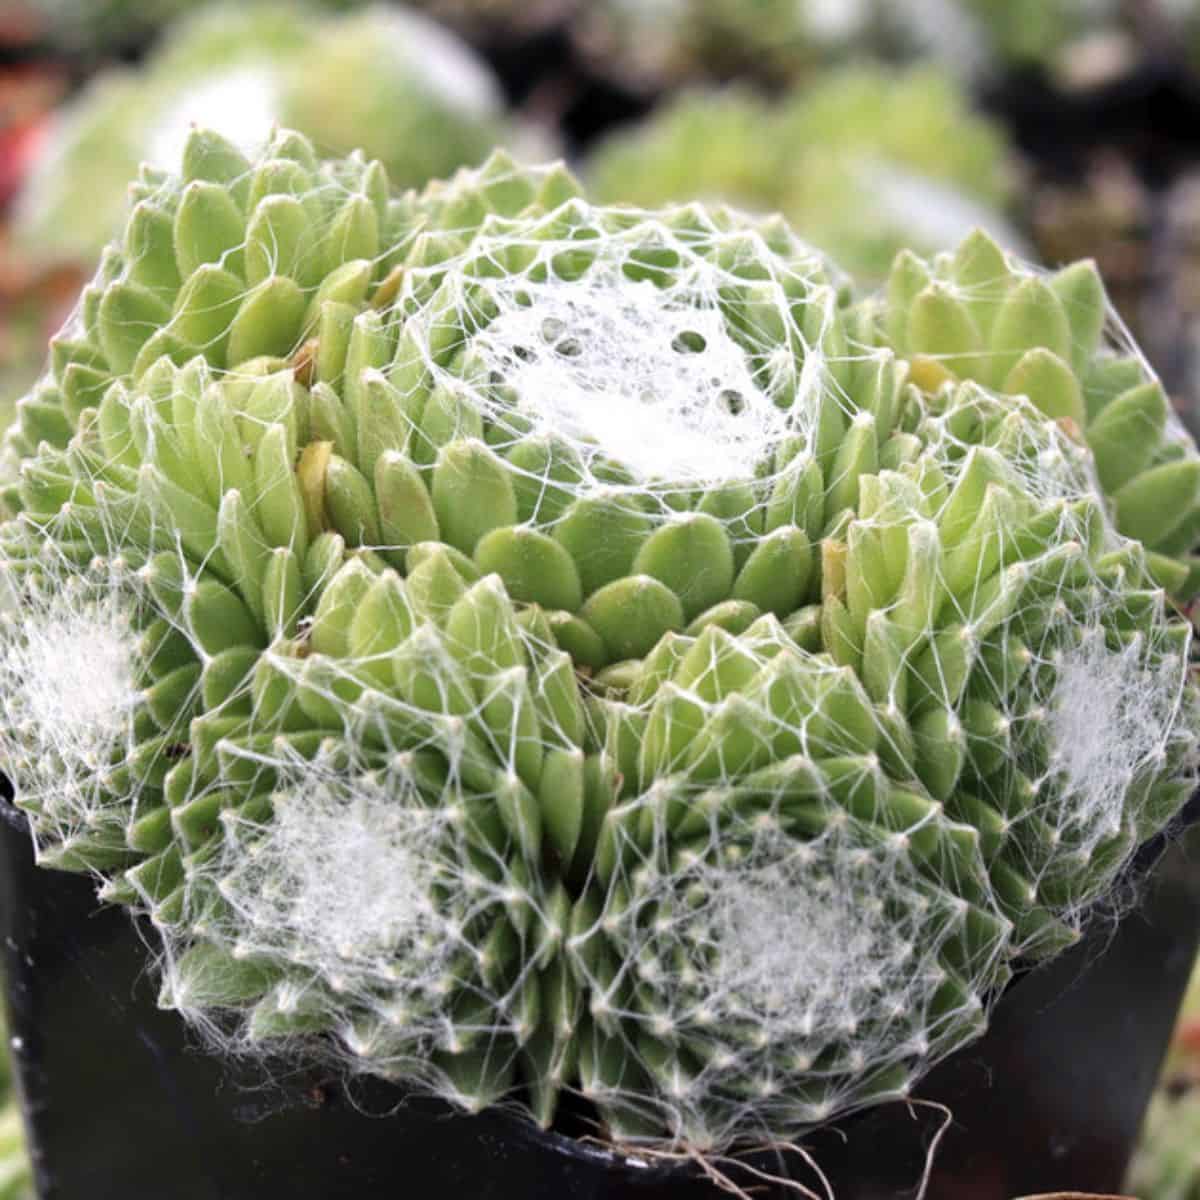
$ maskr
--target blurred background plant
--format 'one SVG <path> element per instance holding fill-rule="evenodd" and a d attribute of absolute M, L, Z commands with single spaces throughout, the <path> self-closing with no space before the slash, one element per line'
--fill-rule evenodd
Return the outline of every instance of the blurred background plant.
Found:
<path fill-rule="evenodd" d="M 1130 53 L 1144 19 L 1138 5 L 1116 0 L 668 0 L 648 4 L 633 0 L 601 0 L 577 7 L 573 15 L 581 44 L 592 53 L 621 60 L 623 70 L 644 83 L 649 79 L 672 83 L 688 77 L 723 78 L 749 73 L 764 81 L 794 81 L 836 59 L 863 55 L 936 57 L 965 77 L 1029 68 L 1068 69 L 1078 55 L 1093 55 L 1103 43 L 1107 55 Z M 1181 11 L 1191 11 L 1187 0 L 1179 0 Z"/>
<path fill-rule="evenodd" d="M 1200 4 L 1195 0 L 415 0 L 388 4 L 361 0 L 267 0 L 238 6 L 182 0 L 0 0 L 0 423 L 40 370 L 47 338 L 61 324 L 122 214 L 128 182 L 142 158 L 169 169 L 192 121 L 215 125 L 244 145 L 265 137 L 275 119 L 302 128 L 328 153 L 362 146 L 406 186 L 448 173 L 501 142 L 530 158 L 565 151 L 603 200 L 650 204 L 701 196 L 786 215 L 799 231 L 859 277 L 880 279 L 899 246 L 931 253 L 958 240 L 965 226 L 981 222 L 1002 242 L 1053 265 L 1086 256 L 1097 259 L 1114 303 L 1195 433 L 1200 429 Z M 1146 1200 L 1200 1200 L 1200 982 L 1153 1108 L 1131 1186 Z M 0 1198 L 25 1195 L 26 1168 L 5 1165 L 18 1120 L 10 1103 L 0 1121 Z"/>
<path fill-rule="evenodd" d="M 870 3 L 863 0 L 669 0 L 654 5 L 635 0 L 603 0 L 595 5 L 581 7 L 575 33 L 588 55 L 620 65 L 617 69 L 637 87 L 703 77 L 721 79 L 750 74 L 776 83 L 800 78 L 830 59 L 843 56 L 871 27 Z"/>
<path fill-rule="evenodd" d="M 6 1053 L 0 1056 L 0 1200 L 36 1200 L 25 1142 L 20 1105 L 14 1089 L 10 1058 Z M 7 1041 L 6 1031 L 0 1020 L 0 1037 Z"/>
<path fill-rule="evenodd" d="M 67 0 L 37 0 L 17 28 L 28 32 L 39 53 L 23 73 L 7 73 L 6 134 L 0 131 L 0 188 L 8 180 L 9 218 L 0 237 L 0 419 L 37 372 L 48 335 L 63 321 L 80 286 L 123 219 L 128 184 L 144 161 L 161 170 L 174 165 L 189 128 L 199 120 L 222 131 L 247 150 L 264 141 L 276 122 L 303 129 L 329 154 L 360 147 L 383 162 L 400 186 L 415 186 L 482 158 L 497 143 L 543 158 L 554 152 L 554 141 L 511 118 L 499 82 L 489 66 L 453 32 L 413 9 L 342 2 L 188 5 L 188 12 L 148 42 L 149 37 L 179 4 L 71 3 Z M 103 61 L 130 46 L 145 48 L 139 56 Z M 321 9 L 359 9 L 334 15 Z M 104 65 L 91 73 L 93 55 Z"/>
<path fill-rule="evenodd" d="M 1013 249 L 1022 249 L 1022 239 L 1005 215 L 1016 193 L 1017 166 L 1001 128 L 973 110 L 968 95 L 951 75 L 936 68 L 898 70 L 880 66 L 858 65 L 833 69 L 775 101 L 744 87 L 682 93 L 637 126 L 617 131 L 598 146 L 584 169 L 598 198 L 647 206 L 712 196 L 758 211 L 778 211 L 847 270 L 861 278 L 883 280 L 896 252 L 905 246 L 927 254 L 952 248 L 973 228 L 980 225 Z"/>
<path fill-rule="evenodd" d="M 137 50 L 171 21 L 199 7 L 193 0 L 28 0 L 27 6 L 47 41 L 64 51 L 88 58 L 99 58 Z M 329 10 L 347 10 L 362 6 L 367 0 L 312 0 L 313 4 Z"/>
<path fill-rule="evenodd" d="M 45 143 L 15 201 L 12 236 L 19 247 L 38 260 L 70 258 L 93 262 L 121 222 L 127 184 L 143 161 L 163 170 L 175 165 L 190 126 L 201 119 L 248 151 L 263 143 L 276 122 L 301 129 L 331 154 L 359 147 L 384 161 L 392 178 L 402 186 L 418 185 L 483 156 L 497 142 L 511 141 L 513 130 L 504 128 L 504 97 L 489 67 L 450 32 L 416 13 L 377 6 L 349 16 L 334 17 L 290 4 L 270 3 L 200 7 L 174 26 L 143 63 L 101 71 L 51 122 Z"/>
<path fill-rule="evenodd" d="M 1148 1200 L 1200 1200 L 1200 971 L 1199 967 L 1193 978 L 1163 1075 L 1161 1085 L 1147 1118 L 1141 1149 L 1132 1167 L 1129 1186 L 1135 1194 Z"/>

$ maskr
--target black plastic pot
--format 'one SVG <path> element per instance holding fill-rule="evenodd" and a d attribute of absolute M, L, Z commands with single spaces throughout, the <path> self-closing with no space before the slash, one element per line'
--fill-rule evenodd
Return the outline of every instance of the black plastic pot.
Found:
<path fill-rule="evenodd" d="M 723 1194 L 691 1168 L 641 1164 L 535 1128 L 501 1111 L 463 1118 L 428 1100 L 411 1100 L 377 1080 L 344 1084 L 307 1072 L 264 1078 L 262 1067 L 231 1067 L 196 1048 L 176 1014 L 157 1010 L 150 952 L 154 937 L 122 912 L 98 907 L 90 880 L 34 867 L 24 819 L 0 802 L 0 911 L 8 1015 L 42 1200 L 256 1200 L 268 1194 L 299 1200 L 468 1197 L 472 1200 L 693 1200 Z M 948 1060 L 927 1078 L 920 1092 L 954 1114 L 937 1149 L 926 1195 L 932 1200 L 993 1200 L 1061 1189 L 1118 1191 L 1194 957 L 1200 925 L 1200 866 L 1176 843 L 1143 880 L 1139 905 L 1118 925 L 1098 923 L 1078 948 L 1015 984 L 999 1002 L 988 1036 Z M 841 1200 L 877 1200 L 915 1195 L 931 1143 L 946 1117 L 931 1106 L 891 1105 L 859 1115 L 805 1143 Z M 798 1155 L 754 1159 L 756 1166 L 817 1185 Z M 729 1166 L 743 1184 L 762 1182 Z M 770 1187 L 755 1195 L 797 1194 Z"/>

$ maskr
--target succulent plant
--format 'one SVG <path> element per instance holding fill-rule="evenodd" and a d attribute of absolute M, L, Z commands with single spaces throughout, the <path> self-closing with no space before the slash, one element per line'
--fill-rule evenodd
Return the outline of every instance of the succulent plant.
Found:
<path fill-rule="evenodd" d="M 1175 596 L 1194 593 L 1196 560 L 1191 554 L 1200 538 L 1200 464 L 1192 442 L 1173 415 L 1164 390 L 1148 373 L 1134 346 L 1123 353 L 1100 352 L 1108 310 L 1104 287 L 1092 262 L 1080 262 L 1047 277 L 1012 270 L 1001 251 L 984 236 L 975 236 L 965 241 L 956 254 L 928 264 L 907 251 L 898 255 L 888 282 L 887 314 L 882 319 L 890 346 L 913 362 L 915 374 L 930 386 L 940 379 L 972 380 L 1003 394 L 1026 396 L 1041 412 L 1078 433 L 1092 451 L 1097 482 L 1110 501 L 1111 516 L 1120 533 L 1143 544 L 1150 570 L 1160 584 Z"/>
<path fill-rule="evenodd" d="M 120 230 L 125 210 L 125 185 L 143 161 L 164 170 L 177 170 L 180 151 L 194 123 L 221 130 L 246 153 L 257 153 L 277 122 L 302 129 L 329 153 L 345 153 L 367 141 L 367 150 L 381 157 L 398 185 L 417 185 L 481 158 L 499 140 L 516 135 L 504 122 L 503 96 L 489 69 L 457 38 L 418 13 L 377 7 L 337 17 L 283 3 L 206 6 L 175 25 L 144 67 L 101 72 L 59 118 L 46 149 L 16 201 L 14 240 L 25 252 L 41 258 L 79 258 L 93 265 L 105 244 Z"/>
<path fill-rule="evenodd" d="M 1005 244 L 1018 249 L 1020 240 L 1002 214 L 1011 193 L 1013 165 L 1000 131 L 971 108 L 965 92 L 950 75 L 938 70 L 858 66 L 833 70 L 780 100 L 770 100 L 747 89 L 687 93 L 634 128 L 613 134 L 594 151 L 586 167 L 589 183 L 601 200 L 651 205 L 700 199 L 719 199 L 758 211 L 782 213 L 804 237 L 822 247 L 857 278 L 882 280 L 897 250 L 906 246 L 932 253 L 955 246 L 974 226 L 985 225 Z"/>
<path fill-rule="evenodd" d="M 1139 844 L 1166 825 L 1188 792 L 1196 737 L 1186 625 L 1173 618 L 1140 545 L 1113 529 L 1092 456 L 1071 424 L 964 368 L 957 310 L 944 304 L 947 345 L 924 344 L 928 290 L 858 301 L 784 224 L 697 205 L 648 210 L 590 204 L 561 166 L 521 170 L 503 155 L 420 193 L 392 194 L 382 167 L 357 156 L 320 165 L 303 137 L 282 131 L 254 162 L 213 133 L 189 140 L 182 177 L 143 176 L 123 244 L 111 249 L 7 442 L 20 465 L 0 539 L 7 593 L 0 649 L 0 751 L 45 865 L 99 873 L 102 897 L 147 911 L 164 939 L 162 999 L 238 1050 L 290 1047 L 431 1090 L 469 1110 L 514 1097 L 547 1126 L 565 1088 L 592 1100 L 613 1136 L 720 1149 L 740 1139 L 788 1138 L 852 1106 L 905 1095 L 927 1065 L 977 1033 L 1013 968 L 1067 946 Z M 1026 271 L 974 238 L 955 264 L 1000 263 L 1006 282 L 993 354 L 1024 362 L 1057 327 L 1049 300 L 1030 321 Z M 1124 379 L 1125 363 L 1099 344 L 1095 295 L 1068 271 L 1069 370 Z"/>

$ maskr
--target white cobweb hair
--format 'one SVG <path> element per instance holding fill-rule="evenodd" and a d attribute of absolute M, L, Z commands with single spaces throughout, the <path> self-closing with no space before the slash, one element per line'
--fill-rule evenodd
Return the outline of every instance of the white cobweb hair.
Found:
<path fill-rule="evenodd" d="M 827 341 L 839 299 L 840 278 L 830 262 L 775 220 L 757 221 L 724 209 L 712 216 L 698 205 L 672 210 L 680 226 L 668 224 L 669 214 L 625 209 L 619 225 L 605 224 L 605 211 L 574 198 L 544 220 L 547 231 L 515 237 L 507 222 L 488 220 L 465 253 L 448 263 L 406 273 L 398 303 L 407 316 L 402 332 L 436 392 L 441 390 L 494 424 L 491 443 L 497 450 L 530 434 L 569 448 L 581 460 L 578 479 L 546 481 L 562 497 L 625 492 L 669 506 L 671 496 L 681 490 L 760 478 L 788 437 L 811 438 L 822 399 L 840 391 L 829 365 L 851 361 L 845 347 Z M 469 330 L 462 343 L 444 344 L 447 316 Z M 802 303 L 810 316 L 802 327 L 789 310 Z M 520 258 L 523 269 L 510 275 L 496 267 Z"/>
<path fill-rule="evenodd" d="M 690 1047 L 690 1067 L 657 1074 L 654 1095 L 595 1087 L 585 1094 L 668 1128 L 672 1141 L 704 1150 L 721 1150 L 735 1137 L 771 1140 L 779 1130 L 810 1128 L 869 1102 L 903 1098 L 930 1063 L 983 1028 L 989 995 L 976 989 L 978 980 L 1002 978 L 1008 927 L 999 921 L 954 973 L 952 945 L 963 937 L 969 905 L 924 879 L 911 863 L 906 835 L 883 840 L 853 820 L 834 820 L 824 832 L 805 842 L 781 831 L 788 802 L 782 799 L 729 828 L 712 831 L 708 853 L 671 854 L 660 828 L 651 847 L 614 878 L 596 928 L 582 928 L 575 938 L 582 945 L 600 930 L 622 953 L 618 964 L 598 963 L 589 1012 L 597 1025 L 622 1043 L 633 1060 L 653 1063 L 656 1043 Z"/>
<path fill-rule="evenodd" d="M 163 940 L 163 997 L 230 1052 L 257 1053 L 266 1043 L 415 1082 L 470 1109 L 496 1098 L 481 1081 L 467 1087 L 451 1060 L 514 1059 L 551 971 L 580 963 L 588 1002 L 567 1015 L 629 1071 L 616 1084 L 596 1070 L 579 1090 L 631 1114 L 634 1136 L 720 1150 L 739 1137 L 793 1133 L 870 1099 L 906 1096 L 919 1070 L 979 1029 L 1022 944 L 991 881 L 977 829 L 938 803 L 881 834 L 876 812 L 851 820 L 824 788 L 825 824 L 808 839 L 785 835 L 787 795 L 768 795 L 759 812 L 703 826 L 694 844 L 680 848 L 664 821 L 657 779 L 630 782 L 622 804 L 649 829 L 611 876 L 592 921 L 564 936 L 569 898 L 503 839 L 476 831 L 510 793 L 522 747 L 520 671 L 498 674 L 489 693 L 452 712 L 450 668 L 427 653 L 444 711 L 430 714 L 365 685 L 350 663 L 270 647 L 259 658 L 295 688 L 311 688 L 341 717 L 314 756 L 297 754 L 286 738 L 253 748 L 222 738 L 215 755 L 242 795 L 222 809 L 219 844 L 182 865 L 187 920 L 154 912 Z M 772 233 L 727 214 L 624 212 L 619 219 L 572 200 L 535 231 L 495 219 L 452 261 L 406 269 L 391 311 L 415 363 L 467 419 L 487 419 L 493 449 L 544 436 L 572 452 L 574 474 L 525 480 L 566 500 L 615 492 L 668 521 L 688 495 L 719 484 L 753 485 L 758 503 L 782 474 L 779 452 L 794 440 L 796 460 L 813 453 L 824 404 L 835 404 L 856 434 L 874 427 L 845 382 L 850 367 L 893 364 L 890 352 L 837 341 L 838 290 L 819 255 L 776 227 Z M 1027 563 L 1004 527 L 998 565 L 1035 571 L 1062 603 L 1053 620 L 1026 633 L 1020 665 L 1031 681 L 1016 700 L 1001 686 L 995 742 L 1010 747 L 1004 765 L 979 781 L 984 801 L 1028 782 L 1028 805 L 1002 829 L 1027 856 L 1029 884 L 1054 883 L 1053 915 L 1071 934 L 1133 853 L 1147 797 L 1137 790 L 1175 750 L 1187 654 L 1167 633 L 1162 593 L 1129 610 L 1121 576 L 1103 577 L 1081 552 L 1096 536 L 1116 555 L 1132 550 L 1107 526 L 1096 535 L 1086 514 L 1103 510 L 1086 454 L 1074 438 L 1008 396 L 995 469 L 1013 491 L 1060 514 L 1046 554 Z M 14 731 L 33 723 L 48 748 L 31 757 L 25 795 L 69 780 L 61 836 L 98 819 L 90 769 L 130 740 L 132 617 L 124 578 L 59 587 L 67 564 L 14 620 L 28 625 L 3 645 L 0 678 Z M 796 645 L 773 615 L 755 642 L 730 640 L 748 672 L 765 672 L 786 653 L 815 679 L 812 709 L 779 718 L 763 695 L 719 694 L 716 659 L 677 693 L 708 721 L 751 709 L 781 742 L 816 756 L 824 686 L 863 691 L 853 671 Z M 1008 613 L 974 605 L 982 579 L 945 587 L 964 655 L 1005 654 Z M 940 396 L 921 402 L 920 454 L 954 485 L 976 455 Z M 936 523 L 919 505 L 919 465 L 891 470 L 899 503 L 860 520 L 877 531 Z M 490 729 L 487 751 L 500 769 L 480 784 L 467 732 L 496 697 L 512 704 L 511 728 Z M 886 703 L 878 700 L 869 717 L 878 747 L 854 756 L 855 786 L 885 794 Z M 78 679 L 77 668 L 104 677 L 70 714 L 59 746 L 49 696 Z M 931 835 L 968 847 L 937 870 L 920 871 L 911 848 Z M 1079 696 L 1099 704 L 1122 736 L 1110 747 L 1079 726 Z M 733 790 L 741 776 L 722 759 L 714 776 L 687 799 Z M 936 654 L 931 677 L 956 721 L 966 712 Z M 586 945 L 594 933 L 622 950 L 611 970 L 593 962 Z M 682 1041 L 699 1064 L 692 1072 L 661 1061 L 661 1047 Z M 189 799 L 225 803 L 223 778 Z M 1064 559 L 1081 563 L 1087 580 L 1054 575 Z M 657 695 L 621 711 L 648 711 Z M 824 732 L 840 748 L 846 729 Z M 919 634 L 938 629 L 932 610 Z"/>
<path fill-rule="evenodd" d="M 331 738 L 328 747 L 310 763 L 284 750 L 267 810 L 254 816 L 234 808 L 223 811 L 221 854 L 195 874 L 196 889 L 214 891 L 213 910 L 194 930 L 238 960 L 288 964 L 291 969 L 278 981 L 269 1003 L 285 1019 L 295 1014 L 334 1019 L 353 1000 L 360 1015 L 340 1031 L 351 1053 L 364 1053 L 373 1038 L 375 1056 L 407 1071 L 425 1071 L 433 1049 L 454 1039 L 449 1004 L 456 960 L 475 955 L 466 931 L 476 907 L 483 910 L 496 899 L 485 878 L 454 859 L 462 813 L 449 798 L 442 807 L 431 806 L 415 792 L 407 759 L 399 753 L 380 769 L 354 764 L 345 743 Z M 164 968 L 164 996 L 193 1020 L 205 1021 L 211 998 L 173 968 L 178 950 L 168 935 Z M 389 1037 L 396 1047 L 392 1055 L 382 1050 Z M 255 1038 L 254 1028 L 235 1033 Z"/>
<path fill-rule="evenodd" d="M 109 775 L 132 750 L 134 713 L 142 697 L 138 683 L 141 635 L 136 623 L 136 592 L 130 570 L 119 560 L 96 559 L 82 572 L 56 562 L 56 548 L 46 543 L 37 570 L 18 583 L 6 569 L 0 610 L 0 755 L 22 805 L 39 814 L 33 825 L 38 853 L 53 847 L 56 857 L 70 857 L 75 838 L 110 824 L 110 818 L 123 821 L 126 805 L 108 793 Z"/>

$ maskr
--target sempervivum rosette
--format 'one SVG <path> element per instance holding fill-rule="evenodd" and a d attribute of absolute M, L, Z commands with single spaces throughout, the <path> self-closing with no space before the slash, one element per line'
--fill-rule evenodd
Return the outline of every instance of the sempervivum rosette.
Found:
<path fill-rule="evenodd" d="M 696 206 L 651 211 L 591 206 L 560 167 L 521 171 L 501 157 L 419 195 L 391 196 L 381 168 L 357 159 L 317 166 L 303 140 L 286 132 L 253 164 L 202 132 L 185 153 L 184 179 L 154 180 L 9 441 L 22 463 L 1 537 L 10 585 L 2 653 L 5 759 L 46 861 L 100 872 L 106 897 L 148 910 L 165 939 L 163 999 L 241 1047 L 288 1044 L 424 1087 L 473 1109 L 513 1095 L 548 1125 L 564 1088 L 591 1099 L 613 1134 L 721 1148 L 740 1138 L 782 1138 L 871 1098 L 903 1095 L 927 1064 L 979 1031 L 1012 966 L 1068 945 L 1139 843 L 1168 823 L 1187 792 L 1194 738 L 1185 677 L 1188 636 L 1151 580 L 1143 547 L 1115 532 L 1085 444 L 1014 388 L 951 373 L 932 344 L 911 359 L 886 345 L 888 301 L 853 306 L 827 266 L 783 225 Z M 77 691 L 61 720 L 50 696 Z"/>
<path fill-rule="evenodd" d="M 955 254 L 928 263 L 907 252 L 896 257 L 880 319 L 886 340 L 901 354 L 913 359 L 916 377 L 933 389 L 950 380 L 974 380 L 1000 393 L 1025 397 L 1048 417 L 1065 424 L 1093 453 L 1097 482 L 1108 499 L 1117 530 L 1145 545 L 1153 575 L 1173 595 L 1187 597 L 1195 593 L 1192 556 L 1200 531 L 1200 463 L 1193 442 L 1173 414 L 1162 386 L 1150 376 L 1135 346 L 1105 341 L 1108 306 L 1103 285 L 1092 262 L 1079 262 L 1046 277 L 1016 268 L 989 239 L 977 233 L 963 242 Z"/>

